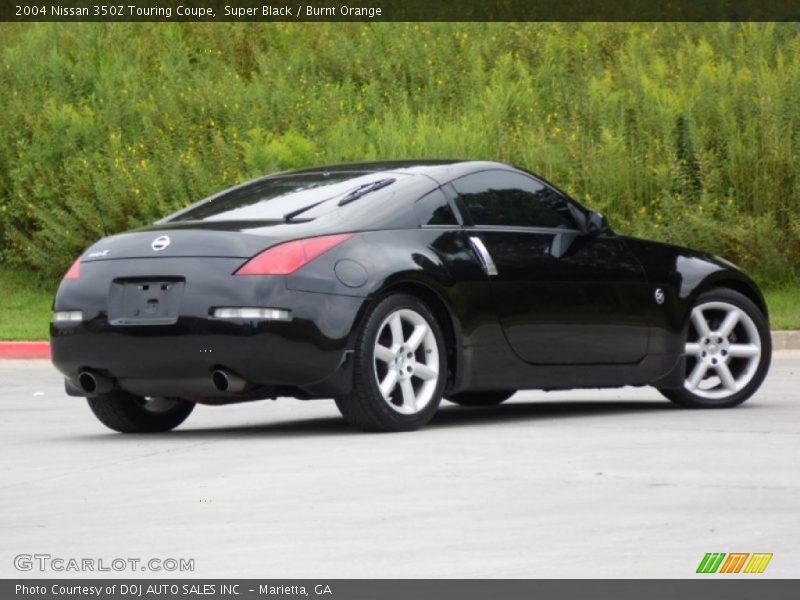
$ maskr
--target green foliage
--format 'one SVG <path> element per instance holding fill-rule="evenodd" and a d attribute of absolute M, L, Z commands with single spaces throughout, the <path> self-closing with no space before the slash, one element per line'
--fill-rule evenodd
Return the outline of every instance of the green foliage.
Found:
<path fill-rule="evenodd" d="M 765 297 L 768 306 L 770 319 L 770 325 L 773 330 L 793 330 L 800 329 L 800 303 L 797 302 L 800 295 L 800 288 L 796 285 L 789 285 L 789 286 L 767 290 Z"/>
<path fill-rule="evenodd" d="M 500 23 L 258 24 L 0 24 L 0 232 L 4 261 L 57 277 L 104 228 L 114 232 L 141 225 L 213 192 L 267 172 L 319 163 L 418 157 L 488 158 L 512 162 L 541 173 L 592 207 L 606 211 L 616 230 L 716 251 L 753 272 L 764 282 L 787 282 L 797 277 L 800 260 L 800 27 L 796 24 L 574 24 Z"/>
<path fill-rule="evenodd" d="M 0 268 L 0 288 L 4 297 L 0 303 L 0 340 L 44 340 L 49 338 L 49 324 L 52 316 L 51 307 L 55 286 L 51 284 L 44 284 L 33 273 Z"/>

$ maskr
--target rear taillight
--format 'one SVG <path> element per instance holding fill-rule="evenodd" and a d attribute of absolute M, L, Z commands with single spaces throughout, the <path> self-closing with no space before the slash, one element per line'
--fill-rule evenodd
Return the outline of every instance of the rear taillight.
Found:
<path fill-rule="evenodd" d="M 80 257 L 74 261 L 74 262 L 65 275 L 63 279 L 70 280 L 75 280 L 79 279 L 80 275 Z"/>
<path fill-rule="evenodd" d="M 255 256 L 242 266 L 235 274 L 240 275 L 287 275 L 293 273 L 334 247 L 353 237 L 354 233 L 347 233 L 296 240 L 284 243 L 271 247 Z"/>

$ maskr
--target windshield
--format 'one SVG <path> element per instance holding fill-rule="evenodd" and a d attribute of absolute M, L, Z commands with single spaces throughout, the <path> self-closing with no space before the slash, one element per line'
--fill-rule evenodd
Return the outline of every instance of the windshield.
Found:
<path fill-rule="evenodd" d="M 339 200 L 359 190 L 379 189 L 387 185 L 376 186 L 372 184 L 386 181 L 385 174 L 373 173 L 334 172 L 283 176 L 264 180 L 250 184 L 213 199 L 201 203 L 166 220 L 168 222 L 193 221 L 250 221 L 273 220 L 283 221 L 296 216 L 298 220 L 312 219 L 334 209 L 338 204 L 329 200 Z"/>

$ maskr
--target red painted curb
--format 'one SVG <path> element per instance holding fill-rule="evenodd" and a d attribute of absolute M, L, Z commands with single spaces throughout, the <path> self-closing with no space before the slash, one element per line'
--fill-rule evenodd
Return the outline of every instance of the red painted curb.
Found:
<path fill-rule="evenodd" d="M 0 359 L 50 359 L 51 355 L 49 342 L 0 342 Z"/>

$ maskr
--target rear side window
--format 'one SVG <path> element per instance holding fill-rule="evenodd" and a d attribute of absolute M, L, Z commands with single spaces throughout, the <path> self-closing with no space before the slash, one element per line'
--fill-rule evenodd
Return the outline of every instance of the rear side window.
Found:
<path fill-rule="evenodd" d="M 458 225 L 456 218 L 446 197 L 438 188 L 426 195 L 415 203 L 414 210 L 420 226 L 439 226 Z"/>
<path fill-rule="evenodd" d="M 475 225 L 577 229 L 567 201 L 561 194 L 538 181 L 520 173 L 496 170 L 477 173 L 457 179 L 451 183 L 458 192 Z"/>
<path fill-rule="evenodd" d="M 396 175 L 392 174 L 392 179 L 387 179 L 385 174 L 377 173 L 333 172 L 282 176 L 259 181 L 231 191 L 212 200 L 208 200 L 166 219 L 167 222 L 190 221 L 244 221 L 283 220 L 295 212 L 298 219 L 312 219 L 332 210 L 349 195 L 369 189 L 370 184 L 383 182 L 387 184 L 375 189 L 389 189 Z"/>

